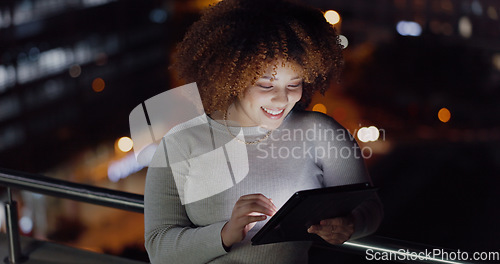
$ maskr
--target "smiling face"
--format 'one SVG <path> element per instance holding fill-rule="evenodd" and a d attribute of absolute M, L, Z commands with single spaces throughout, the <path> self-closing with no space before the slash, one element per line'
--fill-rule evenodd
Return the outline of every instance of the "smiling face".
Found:
<path fill-rule="evenodd" d="M 294 63 L 286 63 L 283 68 L 282 62 L 278 60 L 276 69 L 273 62 L 268 68 L 264 74 L 254 84 L 247 87 L 244 93 L 228 110 L 228 119 L 235 121 L 241 126 L 259 126 L 268 129 L 275 129 L 279 127 L 284 119 L 294 106 L 301 98 L 302 92 L 303 79 L 301 75 L 302 70 L 301 67 Z"/>

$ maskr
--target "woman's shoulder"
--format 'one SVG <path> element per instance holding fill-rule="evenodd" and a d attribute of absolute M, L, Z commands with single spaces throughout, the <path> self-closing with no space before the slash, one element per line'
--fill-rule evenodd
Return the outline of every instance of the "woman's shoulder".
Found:
<path fill-rule="evenodd" d="M 202 115 L 197 116 L 184 122 L 179 123 L 174 126 L 169 130 L 168 129 L 167 133 L 163 136 L 166 137 L 177 134 L 177 135 L 181 135 L 184 133 L 195 130 L 195 129 L 192 128 L 198 128 L 201 126 L 208 125 L 208 122 L 206 114 L 202 114 Z"/>
<path fill-rule="evenodd" d="M 293 111 L 289 121 L 283 130 L 289 130 L 294 131 L 301 130 L 309 136 L 314 135 L 318 142 L 338 142 L 336 143 L 345 142 L 342 144 L 352 144 L 355 140 L 354 136 L 345 128 L 330 116 L 323 113 L 312 111 Z"/>
<path fill-rule="evenodd" d="M 290 116 L 289 120 L 288 125 L 292 127 L 305 127 L 320 126 L 326 129 L 340 129 L 345 130 L 345 128 L 334 119 L 330 116 L 323 113 L 314 111 L 298 110 L 293 110 Z"/>
<path fill-rule="evenodd" d="M 170 129 L 168 131 L 163 137 L 167 148 L 174 149 L 174 148 L 178 151 L 182 149 L 186 150 L 198 145 L 204 142 L 211 142 L 209 125 L 206 114 L 201 115 L 181 123 L 177 124 Z"/>

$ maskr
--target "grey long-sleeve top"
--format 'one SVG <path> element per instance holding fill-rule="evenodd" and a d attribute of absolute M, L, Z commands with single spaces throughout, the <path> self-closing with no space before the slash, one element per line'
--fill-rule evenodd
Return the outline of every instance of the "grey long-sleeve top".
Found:
<path fill-rule="evenodd" d="M 329 116 L 314 112 L 303 112 L 294 110 L 285 119 L 280 127 L 272 132 L 268 138 L 254 145 L 247 145 L 236 140 L 234 136 L 244 138 L 247 142 L 262 138 L 266 131 L 258 127 L 229 127 L 232 134 L 228 134 L 228 128 L 204 115 L 187 122 L 171 130 L 163 139 L 157 149 L 147 173 L 145 193 L 145 245 L 152 263 L 306 263 L 310 242 L 288 242 L 255 246 L 251 245 L 250 240 L 266 221 L 257 223 L 249 232 L 244 240 L 234 245 L 228 253 L 224 250 L 221 239 L 221 230 L 230 217 L 234 205 L 241 195 L 261 193 L 272 200 L 279 209 L 293 193 L 300 190 L 366 182 L 370 182 L 359 147 L 348 131 Z M 355 231 L 351 240 L 373 233 L 379 226 L 383 213 L 379 198 L 375 196 L 353 210 L 355 218 Z"/>

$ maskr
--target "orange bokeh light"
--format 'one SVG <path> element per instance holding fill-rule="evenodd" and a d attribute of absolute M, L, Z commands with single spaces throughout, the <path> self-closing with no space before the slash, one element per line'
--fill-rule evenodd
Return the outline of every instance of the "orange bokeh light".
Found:
<path fill-rule="evenodd" d="M 93 80 L 92 84 L 92 88 L 95 92 L 99 92 L 103 91 L 105 87 L 105 83 L 103 79 L 101 78 L 97 78 Z"/>
<path fill-rule="evenodd" d="M 320 103 L 316 104 L 315 104 L 312 109 L 313 111 L 320 112 L 326 114 L 327 110 L 326 106 Z"/>
<path fill-rule="evenodd" d="M 450 111 L 446 108 L 441 108 L 438 113 L 438 117 L 441 122 L 445 123 L 449 121 L 451 117 L 451 115 Z"/>

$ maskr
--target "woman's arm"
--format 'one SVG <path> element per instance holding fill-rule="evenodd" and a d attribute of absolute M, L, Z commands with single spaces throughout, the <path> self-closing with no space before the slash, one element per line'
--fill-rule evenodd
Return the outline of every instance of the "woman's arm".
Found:
<path fill-rule="evenodd" d="M 221 230 L 226 222 L 219 222 L 198 228 L 191 222 L 181 201 L 177 187 L 183 187 L 182 177 L 175 178 L 172 171 L 171 163 L 175 163 L 175 170 L 177 174 L 186 175 L 188 170 L 187 155 L 177 144 L 172 144 L 173 138 L 164 138 L 158 147 L 148 169 L 146 180 L 144 199 L 145 233 L 145 247 L 153 264 L 170 263 L 205 263 L 227 252 L 223 248 L 221 237 Z"/>
<path fill-rule="evenodd" d="M 149 167 L 147 175 L 144 199 L 145 229 L 145 244 L 151 263 L 155 264 L 168 263 L 205 263 L 217 257 L 226 253 L 222 245 L 221 234 L 221 230 L 226 222 L 220 222 L 202 227 L 196 227 L 190 221 L 186 213 L 185 206 L 181 204 L 173 176 L 170 168 L 160 167 Z"/>
<path fill-rule="evenodd" d="M 344 128 L 334 120 L 326 116 L 323 116 L 323 122 L 336 133 L 334 140 L 327 142 L 318 142 L 318 146 L 329 150 L 331 153 L 325 156 L 330 158 L 320 159 L 319 164 L 323 169 L 323 180 L 325 186 L 335 186 L 359 183 L 372 182 L 367 171 L 361 151 L 353 136 Z M 311 233 L 316 233 L 321 236 L 326 240 L 335 241 L 333 244 L 338 244 L 350 239 L 355 239 L 369 235 L 375 232 L 381 223 L 383 216 L 383 206 L 377 194 L 375 194 L 365 201 L 352 211 L 351 215 L 330 219 L 326 219 L 318 225 L 313 226 L 310 230 Z"/>
<path fill-rule="evenodd" d="M 158 148 L 148 170 L 146 181 L 145 194 L 145 245 L 151 260 L 152 264 L 167 263 L 205 263 L 224 254 L 234 244 L 244 239 L 247 233 L 255 223 L 267 219 L 265 215 L 272 216 L 277 210 L 271 200 L 261 194 L 252 194 L 241 196 L 234 206 L 229 221 L 218 222 L 202 227 L 196 227 L 190 220 L 180 196 L 183 192 L 184 180 L 189 171 L 188 156 L 171 140 L 163 140 Z"/>

